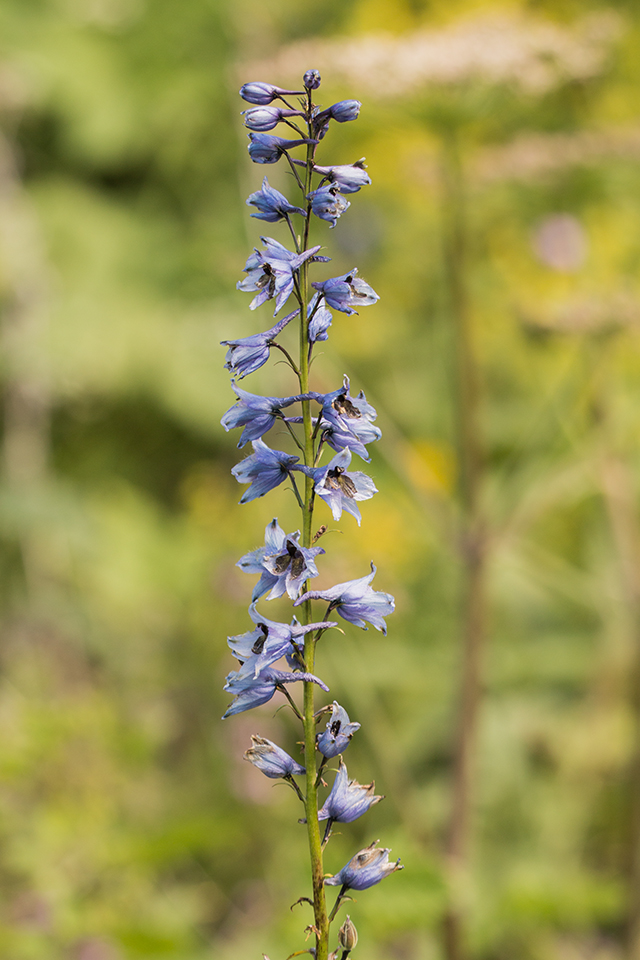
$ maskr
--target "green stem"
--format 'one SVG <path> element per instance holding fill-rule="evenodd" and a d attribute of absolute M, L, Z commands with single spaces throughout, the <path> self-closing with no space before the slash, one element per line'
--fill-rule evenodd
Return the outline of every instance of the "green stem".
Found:
<path fill-rule="evenodd" d="M 305 808 L 311 864 L 311 873 L 313 890 L 314 924 L 316 931 L 316 960 L 328 960 L 329 921 L 327 916 L 321 836 L 318 818 L 315 708 L 314 703 L 315 687 L 313 683 L 304 683 L 304 713 L 306 788 Z M 309 393 L 308 307 L 310 292 L 308 260 L 300 266 L 299 279 L 300 305 L 300 354 L 299 369 L 300 393 Z M 306 549 L 312 545 L 313 511 L 313 479 L 305 476 L 304 502 L 302 512 L 302 544 Z M 309 468 L 314 465 L 314 439 L 310 400 L 303 400 L 302 411 L 304 442 L 304 462 Z M 305 636 L 304 655 L 307 672 L 314 673 L 316 639 L 311 633 Z M 314 151 L 314 145 L 310 143 L 307 147 L 307 156 L 303 191 L 305 196 L 311 191 Z M 311 601 L 306 601 L 301 608 L 301 621 L 305 625 L 311 622 Z M 311 211 L 308 203 L 302 250 L 308 249 L 309 224 Z M 309 128 L 312 108 L 311 91 L 307 91 Z"/>

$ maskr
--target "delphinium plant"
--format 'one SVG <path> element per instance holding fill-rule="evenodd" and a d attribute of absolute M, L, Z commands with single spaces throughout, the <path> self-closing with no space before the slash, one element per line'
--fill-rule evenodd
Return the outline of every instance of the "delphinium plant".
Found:
<path fill-rule="evenodd" d="M 244 84 L 239 95 L 252 106 L 243 113 L 249 132 L 249 155 L 256 164 L 273 164 L 285 159 L 299 194 L 297 206 L 264 179 L 261 188 L 246 199 L 257 219 L 286 226 L 288 246 L 267 236 L 248 258 L 238 289 L 254 293 L 251 310 L 273 301 L 275 318 L 286 306 L 294 307 L 265 332 L 223 342 L 228 348 L 226 359 L 237 401 L 222 418 L 224 429 L 242 428 L 238 447 L 251 443 L 254 450 L 231 471 L 239 482 L 248 485 L 240 504 L 261 497 L 282 483 L 289 483 L 302 513 L 301 530 L 286 534 L 275 518 L 266 525 L 265 544 L 239 559 L 239 568 L 258 577 L 248 610 L 254 628 L 228 640 L 240 668 L 228 674 L 225 689 L 234 697 L 223 719 L 268 702 L 277 694 L 283 696 L 303 729 L 304 766 L 274 742 L 256 734 L 244 756 L 269 778 L 286 780 L 303 806 L 311 863 L 311 896 L 299 898 L 313 906 L 314 918 L 307 930 L 315 936 L 315 946 L 291 955 L 310 953 L 318 960 L 345 960 L 358 942 L 355 927 L 348 915 L 337 932 L 337 944 L 330 955 L 330 927 L 351 891 L 364 891 L 401 867 L 377 841 L 356 853 L 336 874 L 325 874 L 323 856 L 334 823 L 351 823 L 381 799 L 373 787 L 350 779 L 342 756 L 359 727 L 338 702 L 317 706 L 315 691 L 329 689 L 315 674 L 317 645 L 337 624 L 334 612 L 350 624 L 367 630 L 367 623 L 386 634 L 385 617 L 395 609 L 392 595 L 372 589 L 375 567 L 368 574 L 323 590 L 310 590 L 309 581 L 319 575 L 317 560 L 325 551 L 317 543 L 328 529 L 324 522 L 316 529 L 314 511 L 318 499 L 326 503 L 335 522 L 348 512 L 361 524 L 358 504 L 378 492 L 370 477 L 351 466 L 353 454 L 369 462 L 367 444 L 380 438 L 375 411 L 362 392 L 352 395 L 348 377 L 329 394 L 312 391 L 309 373 L 315 345 L 327 339 L 334 311 L 350 315 L 379 298 L 354 269 L 341 276 L 311 282 L 310 268 L 330 261 L 309 241 L 314 216 L 334 225 L 351 204 L 346 198 L 371 182 L 363 161 L 342 165 L 318 165 L 315 153 L 332 125 L 357 119 L 361 103 L 346 99 L 323 110 L 312 101 L 321 79 L 317 70 L 306 71 L 302 91 L 288 90 L 261 81 Z M 285 397 L 263 397 L 241 389 L 236 383 L 267 363 L 272 348 L 278 350 L 291 369 L 295 392 Z M 287 594 L 296 610 L 289 624 L 266 618 L 263 603 Z M 263 438 L 277 422 L 287 429 L 295 453 L 272 449 Z M 297 360 L 278 338 L 289 322 L 299 323 L 299 354 Z M 333 785 L 324 797 L 328 762 L 339 762 Z M 286 139 L 270 132 L 285 123 L 295 135 Z M 328 911 L 325 887 L 337 887 L 337 897 Z M 302 703 L 291 694 L 295 684 L 302 684 Z M 304 159 L 291 154 L 303 147 Z"/>

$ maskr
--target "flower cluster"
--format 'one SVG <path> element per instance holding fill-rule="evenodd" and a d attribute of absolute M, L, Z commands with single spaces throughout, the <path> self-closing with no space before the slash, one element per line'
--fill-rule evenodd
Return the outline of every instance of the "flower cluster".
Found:
<path fill-rule="evenodd" d="M 313 221 L 326 221 L 332 229 L 352 204 L 345 198 L 371 183 L 363 159 L 350 164 L 321 166 L 315 153 L 334 123 L 357 120 L 361 103 L 346 99 L 323 109 L 312 102 L 321 80 L 318 70 L 307 70 L 299 92 L 263 82 L 245 83 L 239 94 L 251 107 L 243 112 L 251 161 L 269 165 L 284 160 L 301 194 L 293 203 L 264 177 L 261 188 L 246 198 L 255 218 L 287 227 L 293 245 L 265 236 L 246 261 L 238 289 L 253 294 L 249 309 L 256 310 L 273 300 L 274 316 L 288 306 L 290 311 L 263 333 L 224 342 L 236 400 L 221 420 L 226 431 L 241 428 L 239 449 L 250 443 L 253 451 L 232 469 L 233 477 L 247 486 L 239 503 L 262 497 L 281 484 L 289 483 L 301 510 L 301 529 L 287 533 L 274 517 L 266 526 L 264 544 L 243 555 L 236 565 L 256 578 L 248 611 L 253 628 L 227 639 L 239 667 L 226 677 L 225 690 L 233 697 L 224 718 L 264 705 L 280 693 L 305 731 L 303 765 L 272 740 L 254 734 L 244 757 L 268 778 L 286 780 L 304 805 L 312 862 L 313 904 L 316 960 L 328 960 L 330 925 L 349 889 L 364 890 L 402 867 L 374 844 L 356 854 L 335 876 L 324 874 L 323 853 L 334 823 L 352 823 L 382 799 L 373 786 L 349 778 L 342 754 L 360 727 L 337 701 L 315 712 L 313 691 L 329 689 L 315 673 L 316 647 L 323 635 L 338 625 L 332 614 L 366 631 L 368 623 L 386 635 L 386 617 L 394 611 L 394 597 L 371 587 L 377 568 L 364 576 L 323 589 L 311 590 L 308 582 L 320 576 L 318 560 L 326 551 L 315 543 L 328 530 L 324 523 L 314 535 L 314 510 L 323 500 L 336 523 L 348 512 L 361 524 L 360 504 L 378 492 L 371 476 L 351 466 L 353 456 L 370 463 L 368 445 L 380 439 L 375 410 L 362 391 L 353 395 L 348 377 L 327 394 L 310 389 L 309 370 L 316 342 L 326 340 L 336 312 L 352 316 L 379 298 L 355 267 L 345 274 L 311 281 L 310 268 L 331 261 L 308 242 Z M 290 396 L 261 396 L 242 389 L 235 383 L 266 364 L 273 348 L 285 357 L 296 383 Z M 257 606 L 287 595 L 297 613 L 288 624 L 267 618 Z M 357 940 L 356 928 L 348 917 L 337 936 L 345 957 Z M 332 786 L 322 803 L 318 796 L 327 763 L 338 756 L 339 766 Z M 263 438 L 276 428 L 288 435 L 297 452 L 276 449 Z M 288 324 L 298 320 L 299 360 L 294 360 L 286 341 Z M 325 903 L 325 885 L 341 887 L 330 915 Z M 304 685 L 303 706 L 298 704 L 288 689 L 294 682 Z M 287 138 L 270 132 L 284 125 L 292 135 Z M 328 713 L 326 729 L 317 733 L 317 723 Z M 304 159 L 291 154 L 301 147 L 307 153 Z M 313 603 L 320 600 L 319 616 L 313 616 Z M 327 821 L 322 840 L 319 824 Z M 304 790 L 294 778 L 304 777 Z"/>

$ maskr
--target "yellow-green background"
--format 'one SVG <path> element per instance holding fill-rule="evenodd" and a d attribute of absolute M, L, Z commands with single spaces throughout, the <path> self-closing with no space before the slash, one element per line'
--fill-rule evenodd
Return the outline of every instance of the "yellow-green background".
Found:
<path fill-rule="evenodd" d="M 306 841 L 295 797 L 240 760 L 254 732 L 295 750 L 296 728 L 273 704 L 219 723 L 228 700 L 221 687 L 232 664 L 225 637 L 245 630 L 252 580 L 234 567 L 274 515 L 288 531 L 299 526 L 292 495 L 283 489 L 241 508 L 230 469 L 241 455 L 218 421 L 233 399 L 219 341 L 268 329 L 270 309 L 248 312 L 249 297 L 234 290 L 248 254 L 262 232 L 287 242 L 282 228 L 251 220 L 243 201 L 267 173 L 274 185 L 290 189 L 284 169 L 249 164 L 241 125 L 238 64 L 262 61 L 293 40 L 407 32 L 497 10 L 554 22 L 571 33 L 587 12 L 614 12 L 619 31 L 595 77 L 562 82 L 540 96 L 524 96 L 515 80 L 498 92 L 473 81 L 391 99 L 372 93 L 373 78 L 325 78 L 319 102 L 355 97 L 365 102 L 359 123 L 337 127 L 320 147 L 327 163 L 366 158 L 374 184 L 357 195 L 335 230 L 314 223 L 314 242 L 327 244 L 333 276 L 356 265 L 382 298 L 355 318 L 338 315 L 313 369 L 317 390 L 334 389 L 345 372 L 378 408 L 383 435 L 370 470 L 381 493 L 364 505 L 361 530 L 348 515 L 324 541 L 320 586 L 364 575 L 371 559 L 379 566 L 375 585 L 398 599 L 387 637 L 350 628 L 323 639 L 317 671 L 362 727 L 347 754 L 350 775 L 375 784 L 386 800 L 331 840 L 326 865 L 332 871 L 377 836 L 407 867 L 349 907 L 362 937 L 355 958 L 406 960 L 441 957 L 438 927 L 445 899 L 441 860 L 458 677 L 458 563 L 451 522 L 456 469 L 452 431 L 451 340 L 441 258 L 443 207 L 438 174 L 438 126 L 463 112 L 461 143 L 467 179 L 469 255 L 465 269 L 483 391 L 481 425 L 486 451 L 485 503 L 491 540 L 489 637 L 474 794 L 473 880 L 468 891 L 474 955 L 491 960 L 574 960 L 621 957 L 628 825 L 628 765 L 634 742 L 629 680 L 635 629 L 606 479 L 613 472 L 625 492 L 621 527 L 634 533 L 640 426 L 638 123 L 640 13 L 633 2 L 476 2 L 231 0 L 3 0 L 0 9 L 0 103 L 3 135 L 17 166 L 0 177 L 4 241 L 0 270 L 5 398 L 23 387 L 40 398 L 11 429 L 44 464 L 18 476 L 6 463 L 0 495 L 0 956 L 9 960 L 247 960 L 265 953 L 275 960 L 303 947 L 307 908 L 288 906 L 307 890 Z M 586 235 L 586 259 L 574 270 L 556 271 L 537 258 L 532 238 L 543 219 L 562 212 L 574 216 Z M 275 396 L 296 391 L 285 367 L 270 364 L 243 385 Z M 535 134 L 543 161 L 529 170 L 506 160 L 511 142 Z M 273 618 L 290 616 L 285 602 L 264 609 Z M 586 131 L 601 146 L 580 153 Z"/>

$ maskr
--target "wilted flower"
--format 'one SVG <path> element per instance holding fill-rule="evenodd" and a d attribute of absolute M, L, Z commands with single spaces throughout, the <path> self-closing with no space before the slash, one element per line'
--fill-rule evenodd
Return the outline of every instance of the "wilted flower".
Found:
<path fill-rule="evenodd" d="M 298 146 L 316 142 L 305 138 L 290 140 L 266 133 L 253 133 L 249 134 L 250 142 L 248 146 L 248 151 L 253 162 L 264 164 L 269 164 L 277 162 L 285 152 Z"/>
<path fill-rule="evenodd" d="M 267 177 L 265 176 L 261 190 L 253 193 L 246 200 L 247 205 L 252 205 L 257 208 L 257 212 L 251 214 L 252 217 L 271 222 L 276 222 L 292 213 L 296 213 L 304 216 L 305 212 L 302 208 L 292 205 L 284 195 L 269 185 Z"/>
<path fill-rule="evenodd" d="M 257 106 L 243 112 L 245 126 L 252 131 L 262 132 L 274 129 L 276 125 L 284 119 L 289 117 L 304 116 L 304 113 L 300 111 L 269 106 Z"/>
<path fill-rule="evenodd" d="M 358 936 L 356 928 L 348 914 L 345 920 L 340 928 L 338 932 L 338 942 L 341 948 L 348 952 L 352 951 L 356 947 L 358 940 Z"/>
<path fill-rule="evenodd" d="M 263 82 L 250 82 L 243 85 L 239 92 L 241 97 L 246 101 L 255 104 L 263 105 L 271 103 L 275 99 L 289 95 L 301 95 L 304 91 L 298 91 L 288 90 Z"/>
<path fill-rule="evenodd" d="M 348 447 L 339 453 L 324 467 L 311 468 L 300 466 L 294 468 L 313 478 L 315 482 L 315 491 L 330 507 L 334 520 L 339 520 L 344 510 L 354 516 L 360 526 L 361 515 L 356 502 L 369 499 L 378 491 L 370 477 L 360 471 L 347 471 L 351 458 L 351 451 Z"/>
<path fill-rule="evenodd" d="M 222 341 L 221 343 L 229 347 L 226 356 L 225 368 L 241 379 L 260 368 L 269 358 L 271 346 L 275 338 L 291 320 L 295 312 L 282 319 L 268 331 L 239 339 Z"/>
<path fill-rule="evenodd" d="M 223 716 L 223 719 L 263 704 L 271 700 L 277 689 L 286 684 L 299 681 L 317 683 L 325 692 L 329 689 L 319 678 L 311 674 L 302 672 L 291 673 L 268 668 L 255 677 L 250 674 L 243 674 L 239 671 L 232 671 L 227 676 L 224 690 L 233 694 L 235 698 Z"/>
<path fill-rule="evenodd" d="M 249 393 L 236 386 L 232 381 L 231 385 L 239 401 L 231 407 L 221 419 L 221 423 L 227 432 L 239 426 L 245 426 L 237 446 L 241 449 L 247 442 L 261 437 L 270 430 L 283 409 L 300 400 L 308 399 L 313 395 L 307 394 L 297 395 L 290 397 L 265 397 Z"/>
<path fill-rule="evenodd" d="M 244 754 L 244 759 L 252 763 L 266 776 L 272 779 L 287 778 L 293 775 L 304 775 L 307 771 L 281 748 L 271 741 L 256 735 L 251 735 L 252 746 Z"/>
<path fill-rule="evenodd" d="M 363 158 L 353 164 L 347 165 L 320 166 L 314 164 L 314 172 L 321 175 L 322 179 L 336 184 L 340 192 L 344 194 L 349 194 L 357 192 L 364 186 L 371 184 L 371 180 L 367 173 Z"/>
<path fill-rule="evenodd" d="M 347 748 L 354 733 L 360 728 L 361 724 L 355 722 L 351 723 L 345 709 L 334 700 L 332 707 L 331 717 L 326 726 L 325 731 L 317 737 L 317 748 L 327 760 L 340 754 Z"/>
<path fill-rule="evenodd" d="M 259 573 L 261 576 L 253 591 L 252 600 L 256 600 L 267 592 L 271 591 L 267 599 L 275 599 L 283 595 L 285 590 L 292 600 L 298 596 L 301 587 L 306 580 L 317 576 L 318 572 L 314 557 L 325 553 L 323 548 L 317 547 L 305 548 L 298 543 L 300 531 L 286 535 L 275 518 L 267 526 L 265 532 L 265 546 L 252 551 L 241 558 L 236 565 L 248 573 Z"/>
<path fill-rule="evenodd" d="M 338 772 L 331 790 L 322 807 L 318 812 L 319 821 L 327 820 L 346 823 L 354 821 L 367 811 L 372 806 L 384 798 L 380 795 L 374 795 L 375 786 L 373 782 L 367 785 L 360 784 L 355 780 L 349 780 L 346 765 L 341 758 Z"/>
<path fill-rule="evenodd" d="M 245 503 L 262 496 L 286 480 L 292 467 L 300 459 L 280 451 L 270 449 L 261 439 L 252 441 L 254 454 L 246 458 L 232 468 L 232 474 L 239 483 L 249 483 L 250 485 L 241 498 L 240 503 Z"/>
<path fill-rule="evenodd" d="M 403 869 L 399 859 L 393 863 L 389 863 L 390 848 L 379 848 L 375 845 L 379 842 L 375 840 L 371 845 L 358 852 L 336 875 L 325 879 L 327 885 L 341 886 L 356 890 L 364 890 L 376 884 L 389 875 L 397 870 Z"/>
<path fill-rule="evenodd" d="M 331 609 L 335 609 L 342 618 L 366 630 L 365 620 L 386 635 L 386 624 L 384 618 L 394 612 L 395 602 L 392 595 L 382 592 L 373 590 L 370 585 L 376 573 L 376 568 L 372 562 L 370 574 L 362 578 L 339 584 L 325 591 L 311 591 L 302 595 L 294 604 L 295 607 L 309 599 L 316 599 L 328 601 Z"/>
<path fill-rule="evenodd" d="M 324 296 L 328 306 L 350 315 L 357 313 L 353 305 L 361 306 L 370 305 L 376 302 L 380 298 L 371 287 L 363 280 L 356 275 L 358 271 L 355 267 L 350 272 L 338 277 L 332 278 L 322 282 L 313 282 L 312 286 Z"/>
<path fill-rule="evenodd" d="M 329 222 L 331 227 L 335 227 L 337 220 L 351 204 L 340 195 L 337 185 L 331 185 L 318 188 L 307 195 L 307 199 L 312 201 L 312 211 L 316 216 Z"/>

